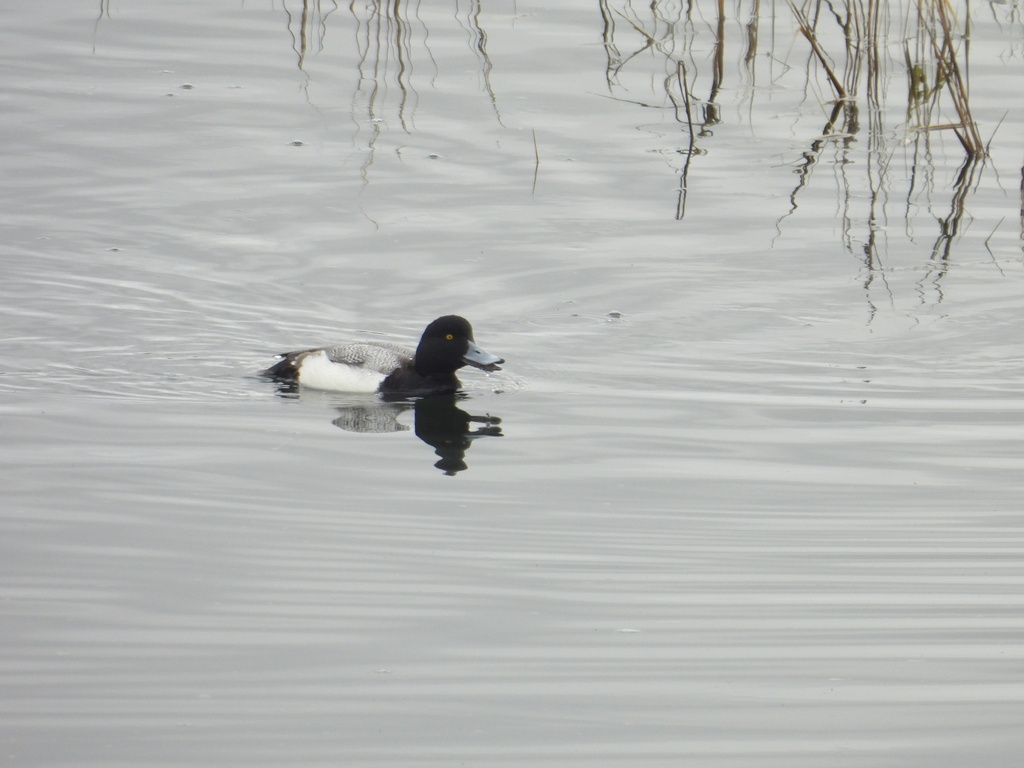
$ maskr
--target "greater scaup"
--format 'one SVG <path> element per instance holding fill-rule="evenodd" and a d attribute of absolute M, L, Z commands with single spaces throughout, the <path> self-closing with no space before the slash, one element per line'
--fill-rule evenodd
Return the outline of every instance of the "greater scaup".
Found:
<path fill-rule="evenodd" d="M 462 386 L 453 372 L 467 364 L 487 371 L 496 371 L 505 360 L 483 350 L 474 342 L 471 324 L 461 316 L 449 315 L 437 319 L 427 326 L 415 351 L 402 345 L 386 342 L 370 341 L 304 350 L 282 354 L 281 360 L 261 373 L 280 382 L 296 383 L 323 390 L 417 396 L 450 393 Z"/>

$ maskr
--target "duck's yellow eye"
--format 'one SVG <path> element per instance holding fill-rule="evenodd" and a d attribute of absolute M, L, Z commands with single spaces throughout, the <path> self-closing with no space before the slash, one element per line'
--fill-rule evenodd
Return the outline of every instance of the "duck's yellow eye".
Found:
<path fill-rule="evenodd" d="M 454 338 L 453 334 L 446 334 L 446 339 L 449 340 L 449 341 L 454 339 Z"/>

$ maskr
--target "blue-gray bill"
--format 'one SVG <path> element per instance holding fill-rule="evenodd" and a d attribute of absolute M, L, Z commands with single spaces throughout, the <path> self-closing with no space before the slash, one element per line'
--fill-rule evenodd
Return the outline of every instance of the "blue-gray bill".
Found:
<path fill-rule="evenodd" d="M 481 348 L 473 341 L 469 341 L 467 350 L 463 356 L 463 361 L 468 364 L 488 372 L 500 370 L 500 364 L 505 363 L 504 359 L 487 352 Z"/>

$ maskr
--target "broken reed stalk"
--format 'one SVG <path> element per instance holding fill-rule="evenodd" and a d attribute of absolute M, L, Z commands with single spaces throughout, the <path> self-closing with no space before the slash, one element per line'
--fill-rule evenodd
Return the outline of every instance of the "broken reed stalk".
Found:
<path fill-rule="evenodd" d="M 834 72 L 823 49 L 818 42 L 814 33 L 810 22 L 801 9 L 797 8 L 793 0 L 786 0 L 799 25 L 799 30 L 808 41 L 813 52 L 823 67 L 830 82 L 839 100 L 844 100 L 848 98 L 848 93 L 840 80 Z"/>
<path fill-rule="evenodd" d="M 813 33 L 807 26 L 801 25 L 800 31 L 808 41 L 811 46 L 812 50 L 818 58 L 826 73 L 836 93 L 838 99 L 843 100 L 847 99 L 848 95 L 846 90 L 831 68 L 823 51 L 817 41 Z"/>
<path fill-rule="evenodd" d="M 969 95 L 956 55 L 953 43 L 953 26 L 950 20 L 948 0 L 932 0 L 933 9 L 942 31 L 941 41 L 937 36 L 932 26 L 926 25 L 936 60 L 937 73 L 941 81 L 945 82 L 960 123 L 942 127 L 952 129 L 966 152 L 972 157 L 978 157 L 984 154 L 984 144 L 970 110 Z M 919 13 L 924 14 L 925 10 L 921 4 L 927 0 L 917 0 Z"/>
<path fill-rule="evenodd" d="M 677 80 L 684 107 L 689 137 L 689 144 L 681 174 L 680 185 L 677 201 L 676 214 L 676 219 L 681 220 L 685 217 L 688 194 L 688 174 L 691 163 L 696 150 L 691 107 L 691 99 L 687 79 L 687 71 L 683 62 L 678 60 L 675 76 Z M 678 111 L 678 103 L 671 91 L 667 90 L 676 106 Z"/>
<path fill-rule="evenodd" d="M 657 42 L 654 37 L 642 28 L 631 19 L 616 9 L 616 13 L 620 16 L 638 32 L 645 37 L 646 37 L 649 43 L 656 45 Z"/>
<path fill-rule="evenodd" d="M 539 167 L 540 163 L 539 148 L 535 129 L 532 130 L 533 140 L 533 145 L 535 153 L 535 167 L 533 179 L 532 193 L 535 194 L 539 175 Z"/>
<path fill-rule="evenodd" d="M 678 61 L 675 76 L 678 82 L 680 94 L 682 98 L 685 112 L 686 120 L 690 138 L 690 154 L 693 154 L 695 140 L 694 136 L 690 94 L 687 81 L 687 71 L 685 66 L 682 61 Z M 669 89 L 665 88 L 674 102 L 676 100 Z"/>

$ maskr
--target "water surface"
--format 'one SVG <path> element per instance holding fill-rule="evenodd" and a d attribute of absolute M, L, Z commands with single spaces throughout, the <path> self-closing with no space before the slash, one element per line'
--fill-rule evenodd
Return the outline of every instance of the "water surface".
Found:
<path fill-rule="evenodd" d="M 828 125 L 833 94 L 786 7 L 729 6 L 719 27 L 717 5 L 632 7 L 598 3 L 378 6 L 34 2 L 12 10 L 1 34 L 6 56 L 0 308 L 8 364 L 0 375 L 3 485 L 0 742 L 11 765 L 384 765 L 1016 766 L 1024 743 L 1024 588 L 1021 193 L 1020 25 L 1017 5 L 972 5 L 971 105 L 990 154 L 970 164 L 950 130 L 914 131 L 900 33 L 890 31 L 879 92 L 857 91 L 860 122 Z M 435 409 L 332 393 L 282 393 L 255 375 L 278 351 L 363 337 L 413 342 L 429 319 L 453 311 L 471 318 L 480 344 L 509 360 L 501 373 L 464 372 L 464 395 Z M 841 38 L 823 17 L 821 41 L 841 63 Z M 680 61 L 692 102 L 689 122 L 678 107 Z M 939 98 L 934 124 L 951 120 L 948 96 Z"/>

